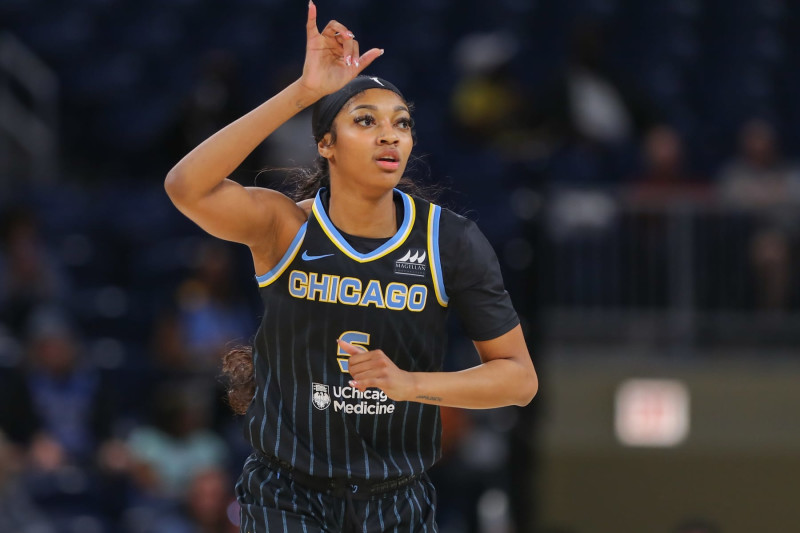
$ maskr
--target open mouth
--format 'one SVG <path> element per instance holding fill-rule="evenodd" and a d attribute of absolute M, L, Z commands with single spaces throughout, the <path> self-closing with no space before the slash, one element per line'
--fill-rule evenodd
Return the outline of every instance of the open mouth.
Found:
<path fill-rule="evenodd" d="M 387 157 L 383 157 L 376 160 L 379 167 L 388 170 L 395 170 L 399 168 L 399 160 L 392 158 Z"/>

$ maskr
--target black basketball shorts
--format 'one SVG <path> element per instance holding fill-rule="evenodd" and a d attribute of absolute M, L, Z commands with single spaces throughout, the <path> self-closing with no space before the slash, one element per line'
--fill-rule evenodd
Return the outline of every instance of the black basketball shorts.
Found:
<path fill-rule="evenodd" d="M 311 489 L 295 480 L 289 471 L 280 467 L 266 464 L 254 454 L 248 458 L 236 486 L 236 496 L 240 505 L 241 533 L 349 533 L 353 532 L 370 533 L 394 532 L 401 533 L 437 533 L 438 529 L 435 521 L 436 503 L 435 489 L 427 475 L 423 474 L 405 487 L 366 497 L 358 493 L 344 498 L 331 492 Z"/>

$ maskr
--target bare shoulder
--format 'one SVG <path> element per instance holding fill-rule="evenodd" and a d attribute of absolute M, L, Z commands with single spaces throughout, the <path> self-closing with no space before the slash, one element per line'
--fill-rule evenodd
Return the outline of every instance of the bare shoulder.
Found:
<path fill-rule="evenodd" d="M 301 208 L 290 198 L 278 191 L 261 187 L 246 187 L 248 192 L 261 208 L 263 214 L 266 220 L 274 220 L 277 227 L 293 220 L 299 220 L 298 228 L 307 216 L 306 212 Z"/>
<path fill-rule="evenodd" d="M 313 197 L 305 200 L 298 201 L 296 205 L 302 209 L 307 216 L 311 214 L 312 209 L 314 201 Z"/>
<path fill-rule="evenodd" d="M 277 191 L 260 187 L 248 187 L 248 191 L 261 208 L 262 214 L 259 218 L 263 223 L 262 229 L 254 228 L 258 236 L 251 242 L 250 247 L 257 272 L 261 273 L 269 270 L 277 263 L 286 251 L 302 225 L 308 218 L 307 212 L 296 204 L 292 199 Z"/>

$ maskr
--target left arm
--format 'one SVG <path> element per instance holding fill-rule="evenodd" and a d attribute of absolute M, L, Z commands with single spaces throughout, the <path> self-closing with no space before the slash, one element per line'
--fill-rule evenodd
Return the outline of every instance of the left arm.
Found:
<path fill-rule="evenodd" d="M 484 341 L 473 341 L 483 364 L 457 372 L 409 372 L 399 369 L 382 350 L 363 351 L 347 343 L 339 341 L 343 349 L 351 354 L 349 365 L 350 373 L 353 377 L 352 385 L 362 391 L 370 387 L 378 387 L 392 399 L 398 401 L 411 401 L 453 407 L 479 409 L 528 404 L 538 390 L 538 379 L 520 327 L 518 324 L 515 328 L 496 338 Z"/>

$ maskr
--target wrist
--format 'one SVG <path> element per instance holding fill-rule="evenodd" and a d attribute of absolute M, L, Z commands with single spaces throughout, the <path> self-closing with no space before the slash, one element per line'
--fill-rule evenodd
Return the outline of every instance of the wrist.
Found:
<path fill-rule="evenodd" d="M 407 396 L 406 401 L 417 401 L 418 396 L 421 394 L 420 373 L 416 372 L 407 372 L 408 379 Z"/>
<path fill-rule="evenodd" d="M 308 86 L 302 76 L 289 86 L 293 89 L 295 104 L 300 108 L 304 108 L 309 107 L 325 95 Z"/>

